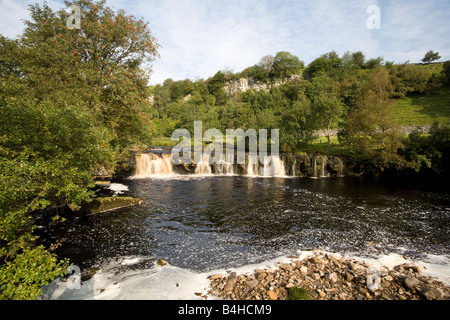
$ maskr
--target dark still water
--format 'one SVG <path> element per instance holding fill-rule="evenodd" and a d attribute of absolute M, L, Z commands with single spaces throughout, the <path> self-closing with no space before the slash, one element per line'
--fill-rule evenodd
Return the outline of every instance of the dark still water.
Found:
<path fill-rule="evenodd" d="M 64 242 L 57 252 L 61 256 L 69 257 L 73 263 L 83 267 L 98 265 L 116 259 L 139 257 L 138 268 L 151 266 L 157 258 L 166 259 L 171 265 L 201 271 L 240 266 L 267 260 L 285 254 L 295 254 L 297 250 L 318 249 L 371 256 L 396 252 L 411 258 L 420 258 L 426 254 L 450 256 L 450 198 L 448 194 L 426 192 L 383 186 L 356 178 L 309 179 L 305 178 L 253 178 L 242 176 L 215 176 L 209 177 L 190 176 L 174 178 L 154 179 L 130 179 L 119 181 L 130 189 L 124 194 L 146 199 L 143 205 L 83 217 L 75 216 L 67 223 L 50 232 L 52 240 L 64 238 Z"/>

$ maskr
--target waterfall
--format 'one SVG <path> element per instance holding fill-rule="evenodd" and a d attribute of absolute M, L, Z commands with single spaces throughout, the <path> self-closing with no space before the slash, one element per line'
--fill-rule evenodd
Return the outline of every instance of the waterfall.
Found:
<path fill-rule="evenodd" d="M 258 173 L 259 165 L 259 161 L 258 156 L 254 156 L 249 154 L 248 156 L 247 173 L 248 176 L 256 176 Z"/>
<path fill-rule="evenodd" d="M 210 163 L 210 154 L 208 153 L 204 153 L 202 157 L 202 159 L 196 166 L 195 170 L 195 174 L 206 175 L 212 174 L 212 169 Z"/>
<path fill-rule="evenodd" d="M 284 163 L 279 155 L 268 155 L 261 158 L 256 155 L 247 154 L 248 163 L 243 166 L 235 165 L 234 155 L 223 155 L 220 161 L 212 163 L 211 153 L 203 153 L 201 161 L 196 164 L 191 165 L 177 164 L 172 164 L 172 154 L 166 153 L 144 153 L 136 156 L 136 164 L 135 177 L 169 176 L 189 174 L 202 175 L 234 175 L 243 171 L 248 176 L 258 177 L 262 176 L 267 177 L 277 176 L 282 177 L 286 176 L 286 172 Z M 293 163 L 293 175 L 297 175 L 296 162 Z"/>
<path fill-rule="evenodd" d="M 264 166 L 260 168 L 260 175 L 263 176 L 285 176 L 286 174 L 284 164 L 281 160 L 279 156 L 272 155 L 270 156 L 264 156 L 263 161 Z"/>
<path fill-rule="evenodd" d="M 328 157 L 326 156 L 322 156 L 321 171 L 321 176 L 319 177 L 327 177 L 326 173 L 325 172 L 326 165 Z"/>
<path fill-rule="evenodd" d="M 330 176 L 330 173 L 326 171 L 328 158 L 327 156 L 322 156 L 318 155 L 320 156 L 314 156 L 312 159 L 312 167 L 311 178 L 315 178 L 313 179 L 328 177 Z M 317 157 L 321 157 L 319 159 L 320 170 L 318 167 L 317 162 Z M 318 170 L 319 171 L 321 172 L 319 174 Z"/>
<path fill-rule="evenodd" d="M 313 156 L 312 161 L 312 170 L 311 174 L 312 173 L 311 177 L 313 178 L 317 178 L 317 163 L 316 156 Z"/>
<path fill-rule="evenodd" d="M 296 167 L 297 161 L 295 157 L 294 160 L 294 161 L 292 165 L 292 176 L 295 177 L 296 175 Z"/>
<path fill-rule="evenodd" d="M 136 176 L 164 175 L 171 175 L 173 171 L 172 163 L 170 154 L 153 154 L 141 154 L 136 157 Z"/>
<path fill-rule="evenodd" d="M 227 155 L 228 158 L 226 162 L 225 159 L 225 155 L 222 155 L 222 159 L 219 162 L 219 163 L 214 166 L 214 170 L 216 174 L 221 175 L 233 175 L 234 173 L 234 168 L 232 156 L 231 158 L 230 155 Z"/>
<path fill-rule="evenodd" d="M 338 175 L 339 177 L 343 177 L 344 175 L 344 165 L 343 161 L 339 158 L 336 158 L 339 163 Z"/>

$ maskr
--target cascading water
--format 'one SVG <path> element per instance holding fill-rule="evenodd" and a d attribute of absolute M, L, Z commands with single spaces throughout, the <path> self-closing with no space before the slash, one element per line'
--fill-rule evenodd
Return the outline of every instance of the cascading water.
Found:
<path fill-rule="evenodd" d="M 292 176 L 294 176 L 295 178 L 296 174 L 296 168 L 297 162 L 295 158 L 294 161 L 292 165 Z"/>
<path fill-rule="evenodd" d="M 312 160 L 310 161 L 312 161 L 311 178 L 312 178 L 316 179 L 317 177 L 317 163 L 316 156 L 313 156 Z"/>
<path fill-rule="evenodd" d="M 264 164 L 260 169 L 260 175 L 263 176 L 285 176 L 286 174 L 284 164 L 281 160 L 279 156 L 272 155 L 270 156 L 266 156 L 262 159 Z"/>
<path fill-rule="evenodd" d="M 258 156 L 253 155 L 249 155 L 248 157 L 247 164 L 247 176 L 255 176 L 258 174 L 259 168 L 259 161 Z"/>
<path fill-rule="evenodd" d="M 147 153 L 136 156 L 136 176 L 142 176 L 165 175 L 171 175 L 173 172 L 172 159 L 171 154 L 160 154 Z"/>
<path fill-rule="evenodd" d="M 135 177 L 164 176 L 169 176 L 177 174 L 214 175 L 233 175 L 239 173 L 252 177 L 270 177 L 274 176 L 278 177 L 282 177 L 286 176 L 285 164 L 279 155 L 268 155 L 261 158 L 256 155 L 248 155 L 245 164 L 236 164 L 236 160 L 233 155 L 223 155 L 221 159 L 217 162 L 212 162 L 211 156 L 208 152 L 203 154 L 200 162 L 191 166 L 172 164 L 172 155 L 168 153 L 145 153 L 140 155 L 136 156 L 136 170 Z M 296 176 L 296 172 L 295 168 L 296 164 L 294 161 L 293 168 L 293 175 Z"/>
<path fill-rule="evenodd" d="M 210 156 L 208 153 L 204 153 L 202 157 L 202 160 L 196 165 L 195 174 L 206 175 L 212 174 L 212 169 L 210 163 Z"/>
<path fill-rule="evenodd" d="M 325 171 L 326 167 L 327 158 L 326 156 L 322 156 L 321 171 L 321 176 L 319 177 L 327 177 L 327 175 Z"/>
<path fill-rule="evenodd" d="M 222 155 L 222 158 L 224 158 L 220 160 L 218 164 L 215 164 L 214 169 L 215 169 L 215 173 L 219 175 L 232 175 L 234 174 L 234 170 L 233 159 L 231 158 L 227 155 L 227 158 L 229 158 L 225 160 L 225 155 Z"/>

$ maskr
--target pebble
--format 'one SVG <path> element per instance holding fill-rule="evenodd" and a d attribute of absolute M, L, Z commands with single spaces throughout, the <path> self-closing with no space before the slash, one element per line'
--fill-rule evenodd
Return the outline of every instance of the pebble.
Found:
<path fill-rule="evenodd" d="M 277 300 L 278 298 L 278 296 L 274 291 L 270 290 L 266 292 L 268 293 L 267 294 L 271 300 Z"/>
<path fill-rule="evenodd" d="M 212 275 L 208 278 L 211 280 L 214 280 L 223 278 L 223 274 L 214 274 L 216 275 Z"/>
<path fill-rule="evenodd" d="M 367 286 L 367 273 L 369 264 L 354 260 L 346 260 L 342 257 L 331 255 L 318 251 L 313 251 L 313 256 L 301 260 L 297 260 L 286 263 L 278 263 L 278 268 L 272 265 L 265 269 L 257 269 L 250 273 L 238 275 L 230 270 L 225 274 L 218 274 L 209 276 L 210 286 L 208 293 L 204 297 L 211 295 L 225 299 L 240 300 L 286 300 L 292 287 L 305 288 L 310 294 L 309 299 L 334 300 L 450 300 L 450 287 L 439 281 L 422 273 L 423 267 L 413 264 L 407 264 L 388 269 L 380 270 L 381 277 L 380 287 L 370 293 Z"/>

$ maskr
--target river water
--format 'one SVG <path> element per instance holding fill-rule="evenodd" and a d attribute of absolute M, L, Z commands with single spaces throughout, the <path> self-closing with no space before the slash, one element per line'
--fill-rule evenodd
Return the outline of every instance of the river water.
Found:
<path fill-rule="evenodd" d="M 61 256 L 67 257 L 82 269 L 94 266 L 100 266 L 116 261 L 131 261 L 126 268 L 144 269 L 153 267 L 156 260 L 163 257 L 170 265 L 199 272 L 224 268 L 239 267 L 314 248 L 345 254 L 356 254 L 369 257 L 398 253 L 411 260 L 425 260 L 428 255 L 450 257 L 450 197 L 447 193 L 427 192 L 412 188 L 388 186 L 356 177 L 340 177 L 324 179 L 232 176 L 206 176 L 190 175 L 182 176 L 125 179 L 118 182 L 128 187 L 128 191 L 123 194 L 146 199 L 142 205 L 115 210 L 85 217 L 78 215 L 70 217 L 68 222 L 52 229 L 47 235 L 51 241 L 63 239 L 63 244 L 56 252 Z"/>

